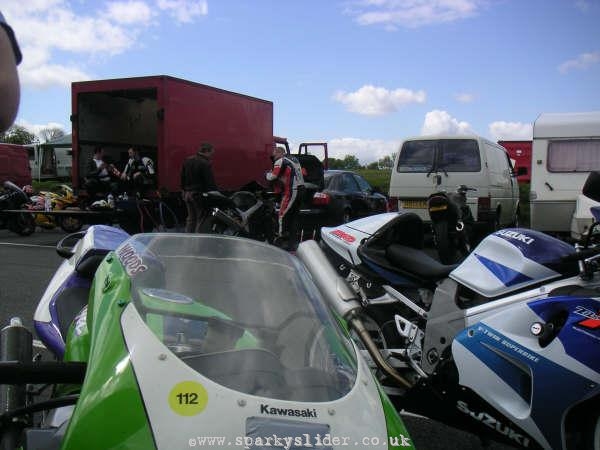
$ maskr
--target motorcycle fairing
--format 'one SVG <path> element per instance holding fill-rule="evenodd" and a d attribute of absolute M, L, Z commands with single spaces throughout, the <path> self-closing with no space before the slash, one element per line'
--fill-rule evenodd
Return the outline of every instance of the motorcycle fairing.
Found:
<path fill-rule="evenodd" d="M 376 385 L 364 361 L 360 360 L 357 379 L 353 388 L 346 396 L 332 402 L 301 402 L 280 400 L 248 394 L 224 387 L 192 369 L 173 354 L 146 326 L 131 303 L 125 308 L 121 320 L 121 326 L 152 431 L 157 449 L 189 449 L 189 439 L 201 436 L 221 436 L 231 443 L 237 438 L 246 436 L 249 432 L 248 423 L 260 418 L 263 425 L 273 419 L 274 424 L 283 421 L 304 423 L 301 433 L 311 434 L 327 425 L 332 436 L 346 436 L 353 442 L 359 442 L 365 436 L 387 436 L 384 414 Z M 190 416 L 181 415 L 168 401 L 176 390 L 189 381 L 206 392 L 202 407 L 197 413 Z M 372 448 L 388 448 L 385 444 Z M 346 425 L 351 422 L 352 428 Z"/>
<path fill-rule="evenodd" d="M 70 322 L 87 302 L 87 292 L 90 286 L 92 276 L 103 257 L 110 251 L 115 249 L 130 236 L 120 229 L 103 225 L 94 225 L 89 227 L 85 235 L 75 246 L 73 256 L 62 262 L 59 268 L 52 278 L 41 299 L 34 314 L 34 327 L 38 336 L 56 356 L 62 357 L 65 347 L 66 332 Z"/>
<path fill-rule="evenodd" d="M 563 345 L 565 353 L 596 372 L 600 383 L 600 329 L 600 300 L 591 298 L 556 297 L 531 302 L 527 305 L 546 323 L 553 322 L 558 315 L 565 314 L 566 320 L 556 337 Z"/>
<path fill-rule="evenodd" d="M 577 273 L 577 267 L 575 263 L 563 264 L 561 258 L 575 252 L 573 248 L 561 241 L 531 230 L 505 229 L 486 237 L 463 262 L 450 274 L 451 278 L 464 285 L 481 295 L 488 298 L 493 298 L 552 279 Z"/>
<path fill-rule="evenodd" d="M 400 212 L 384 213 L 371 216 L 360 219 L 335 227 L 321 227 L 321 238 L 329 247 L 345 260 L 350 260 L 352 264 L 357 265 L 361 264 L 361 259 L 358 254 L 358 249 L 368 240 L 382 234 L 391 227 L 398 221 L 402 221 L 402 216 L 407 214 L 401 210 Z"/>
<path fill-rule="evenodd" d="M 563 448 L 562 437 L 563 424 L 567 412 L 576 404 L 600 393 L 600 374 L 566 353 L 561 338 L 554 339 L 545 347 L 540 346 L 539 338 L 531 334 L 531 325 L 540 321 L 540 317 L 527 304 L 520 304 L 488 317 L 461 332 L 452 342 L 452 354 L 459 371 L 459 383 L 478 393 L 482 398 L 546 448 L 558 449 Z M 588 342 L 585 346 L 599 360 L 598 354 Z M 540 304 L 547 302 L 552 303 L 555 299 L 546 299 L 531 303 Z M 559 334 L 568 333 L 566 324 Z M 547 430 L 545 436 L 540 430 Z"/>

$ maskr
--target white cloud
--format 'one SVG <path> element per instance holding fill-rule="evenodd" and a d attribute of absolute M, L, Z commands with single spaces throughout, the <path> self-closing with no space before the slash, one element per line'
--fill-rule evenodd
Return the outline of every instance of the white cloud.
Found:
<path fill-rule="evenodd" d="M 91 75 L 76 67 L 72 67 L 61 65 L 44 64 L 31 68 L 19 68 L 19 77 L 22 84 L 41 89 L 53 86 L 62 86 L 69 87 L 72 81 L 84 81 L 92 79 Z"/>
<path fill-rule="evenodd" d="M 448 112 L 439 110 L 433 110 L 426 114 L 421 132 L 422 135 L 453 135 L 474 133 L 469 123 L 464 121 L 460 121 L 452 117 Z"/>
<path fill-rule="evenodd" d="M 361 164 L 365 165 L 376 161 L 397 151 L 401 141 L 368 140 L 355 138 L 337 138 L 328 141 L 328 156 L 334 158 L 342 159 L 347 155 L 353 155 L 357 157 Z"/>
<path fill-rule="evenodd" d="M 177 21 L 181 23 L 188 23 L 193 21 L 197 17 L 208 15 L 208 4 L 206 0 L 158 0 L 156 3 L 159 9 L 167 12 Z"/>
<path fill-rule="evenodd" d="M 470 103 L 474 101 L 475 99 L 475 95 L 470 93 L 457 93 L 453 96 L 458 102 L 463 103 Z"/>
<path fill-rule="evenodd" d="M 23 85 L 41 88 L 57 85 L 68 85 L 73 82 L 91 78 L 86 66 L 91 57 L 98 55 L 116 55 L 129 50 L 137 45 L 143 32 L 150 27 L 159 24 L 154 19 L 162 13 L 172 17 L 179 22 L 191 22 L 201 15 L 206 15 L 208 8 L 206 0 L 197 1 L 177 0 L 129 0 L 117 0 L 98 5 L 94 2 L 85 2 L 86 12 L 82 13 L 74 8 L 73 3 L 79 3 L 79 7 L 83 2 L 70 2 L 66 0 L 3 0 L 2 10 L 16 32 L 24 57 L 19 69 Z M 77 54 L 78 63 L 67 63 L 71 54 Z"/>
<path fill-rule="evenodd" d="M 391 91 L 381 87 L 377 87 L 370 85 L 365 85 L 355 92 L 347 93 L 343 91 L 338 91 L 333 98 L 337 101 L 345 105 L 349 111 L 366 115 L 382 115 L 391 113 L 396 111 L 401 107 L 410 103 L 423 103 L 426 99 L 426 95 L 424 91 L 413 91 L 405 89 L 396 89 Z"/>
<path fill-rule="evenodd" d="M 414 28 L 429 25 L 456 21 L 476 15 L 483 1 L 481 0 L 363 0 L 353 3 L 351 14 L 356 16 L 356 21 L 361 25 L 382 25 L 388 29 L 393 30 L 399 27 Z"/>
<path fill-rule="evenodd" d="M 106 13 L 107 17 L 116 22 L 122 24 L 134 24 L 138 23 L 145 24 L 149 24 L 153 16 L 152 10 L 145 1 L 130 0 L 132 1 L 120 2 L 111 2 L 107 4 L 107 11 Z"/>
<path fill-rule="evenodd" d="M 600 51 L 589 53 L 584 53 L 579 55 L 575 58 L 567 61 L 559 65 L 558 69 L 561 73 L 565 74 L 571 70 L 584 70 L 595 64 L 600 63 Z"/>
<path fill-rule="evenodd" d="M 489 124 L 489 133 L 494 141 L 505 140 L 531 140 L 533 135 L 533 125 L 529 123 L 513 122 L 497 121 Z"/>

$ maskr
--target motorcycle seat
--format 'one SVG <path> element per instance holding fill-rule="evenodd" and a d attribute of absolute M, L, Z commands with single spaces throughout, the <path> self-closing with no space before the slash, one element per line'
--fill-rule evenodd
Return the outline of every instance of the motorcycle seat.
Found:
<path fill-rule="evenodd" d="M 392 244 L 386 248 L 386 257 L 392 265 L 402 269 L 402 271 L 410 273 L 422 279 L 429 281 L 437 281 L 446 278 L 459 264 L 445 265 L 437 261 L 422 250 L 398 244 Z"/>

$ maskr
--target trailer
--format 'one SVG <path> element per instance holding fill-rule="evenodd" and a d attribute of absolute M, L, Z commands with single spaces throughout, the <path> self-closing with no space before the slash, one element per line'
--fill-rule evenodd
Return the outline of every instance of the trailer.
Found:
<path fill-rule="evenodd" d="M 92 159 L 94 146 L 102 146 L 111 162 L 121 170 L 127 162 L 127 148 L 137 146 L 143 155 L 154 160 L 157 177 L 157 188 L 173 193 L 180 191 L 180 170 L 185 158 L 196 153 L 202 143 L 207 142 L 214 146 L 213 170 L 217 184 L 223 191 L 235 191 L 254 183 L 265 184 L 264 174 L 270 167 L 273 142 L 273 102 L 165 75 L 89 81 L 72 83 L 72 110 L 73 158 L 72 179 L 74 188 L 81 188 L 86 165 Z"/>
<path fill-rule="evenodd" d="M 583 184 L 591 171 L 600 170 L 600 111 L 573 113 L 545 113 L 540 115 L 534 123 L 533 132 L 532 160 L 530 194 L 531 228 L 550 233 L 568 235 L 578 240 L 587 230 L 592 221 L 589 207 L 596 203 L 581 195 Z"/>

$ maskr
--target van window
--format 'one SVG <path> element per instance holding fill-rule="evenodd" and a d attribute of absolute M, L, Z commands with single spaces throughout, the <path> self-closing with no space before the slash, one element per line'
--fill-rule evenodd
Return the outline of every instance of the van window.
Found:
<path fill-rule="evenodd" d="M 572 140 L 550 141 L 548 147 L 548 170 L 551 172 L 588 172 L 600 169 L 600 139 L 591 140 Z"/>
<path fill-rule="evenodd" d="M 437 140 L 417 140 L 404 142 L 399 154 L 397 172 L 416 172 L 427 173 L 439 170 L 449 172 L 479 172 L 481 169 L 481 162 L 479 148 L 476 140 L 470 139 L 441 139 Z"/>

